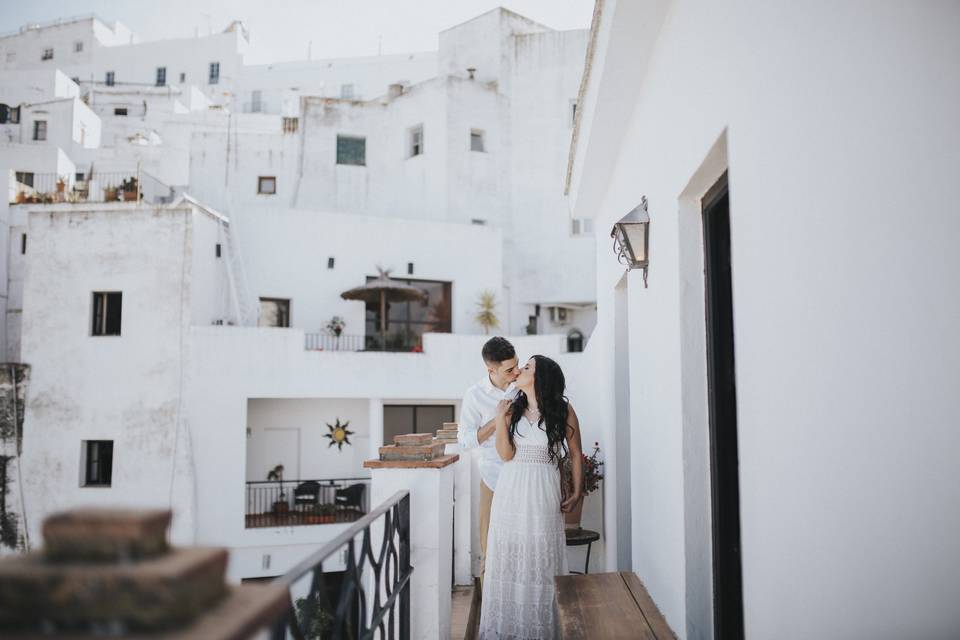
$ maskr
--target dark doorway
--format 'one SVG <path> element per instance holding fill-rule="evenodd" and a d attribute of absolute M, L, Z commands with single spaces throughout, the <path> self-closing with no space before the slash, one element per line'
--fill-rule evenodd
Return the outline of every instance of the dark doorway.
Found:
<path fill-rule="evenodd" d="M 705 278 L 706 333 L 713 531 L 714 619 L 716 640 L 735 640 L 743 638 L 743 621 L 738 458 L 737 421 L 729 197 L 726 173 L 702 200 Z"/>

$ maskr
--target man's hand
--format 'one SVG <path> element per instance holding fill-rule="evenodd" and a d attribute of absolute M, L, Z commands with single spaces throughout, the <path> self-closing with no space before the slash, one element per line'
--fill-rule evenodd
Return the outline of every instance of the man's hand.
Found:
<path fill-rule="evenodd" d="M 578 501 L 582 498 L 582 492 L 575 492 L 566 498 L 561 504 L 561 511 L 565 513 L 571 512 L 576 505 Z"/>

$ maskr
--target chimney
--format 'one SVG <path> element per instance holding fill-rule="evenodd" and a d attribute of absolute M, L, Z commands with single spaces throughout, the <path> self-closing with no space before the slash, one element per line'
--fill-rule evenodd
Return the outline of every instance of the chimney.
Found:
<path fill-rule="evenodd" d="M 468 68 L 467 69 L 468 75 L 470 80 L 474 80 L 475 78 L 476 68 L 472 67 Z"/>

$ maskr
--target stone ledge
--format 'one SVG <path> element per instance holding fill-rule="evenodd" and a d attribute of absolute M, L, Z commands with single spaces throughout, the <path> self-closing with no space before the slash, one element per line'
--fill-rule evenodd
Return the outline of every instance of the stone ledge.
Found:
<path fill-rule="evenodd" d="M 453 454 L 444 456 L 430 460 L 423 461 L 413 460 L 365 460 L 362 467 L 371 469 L 390 468 L 401 468 L 405 469 L 416 468 L 442 468 L 451 465 L 459 460 L 459 454 Z"/>
<path fill-rule="evenodd" d="M 47 559 L 57 562 L 97 562 L 126 561 L 157 556 L 168 551 L 166 532 L 173 516 L 169 510 L 92 508 L 85 508 L 53 515 L 47 518 L 43 524 L 44 552 Z"/>

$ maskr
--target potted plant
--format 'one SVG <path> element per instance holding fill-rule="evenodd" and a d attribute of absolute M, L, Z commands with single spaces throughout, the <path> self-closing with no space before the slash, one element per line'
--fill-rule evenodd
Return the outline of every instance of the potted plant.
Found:
<path fill-rule="evenodd" d="M 118 189 L 114 186 L 109 186 L 104 188 L 104 202 L 112 202 L 118 200 Z"/>
<path fill-rule="evenodd" d="M 564 514 L 566 528 L 579 528 L 581 522 L 583 502 L 586 496 L 593 492 L 599 487 L 599 483 L 604 477 L 602 469 L 604 463 L 599 456 L 599 443 L 595 441 L 593 453 L 589 456 L 581 452 L 583 472 L 582 494 L 580 499 L 571 511 Z M 572 461 L 569 455 L 562 463 L 561 470 L 565 496 L 573 491 Z"/>
<path fill-rule="evenodd" d="M 284 466 L 279 464 L 267 473 L 267 481 L 277 481 L 279 488 L 279 494 L 277 499 L 273 504 L 273 512 L 278 514 L 287 513 L 290 509 L 282 486 Z"/>
<path fill-rule="evenodd" d="M 123 194 L 123 201 L 136 201 L 138 198 L 138 182 L 136 177 L 131 177 L 124 180 L 121 184 L 121 190 Z"/>
<path fill-rule="evenodd" d="M 484 334 L 489 334 L 490 329 L 499 327 L 499 320 L 496 314 L 497 303 L 495 293 L 490 290 L 484 290 L 479 295 L 477 303 L 477 312 L 475 316 L 475 320 L 484 330 Z"/>

